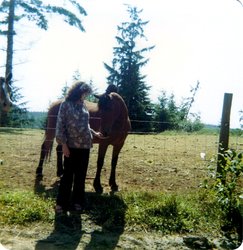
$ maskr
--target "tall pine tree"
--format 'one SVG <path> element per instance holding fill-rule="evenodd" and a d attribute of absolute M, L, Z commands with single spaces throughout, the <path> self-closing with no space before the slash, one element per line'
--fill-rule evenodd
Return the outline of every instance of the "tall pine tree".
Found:
<path fill-rule="evenodd" d="M 118 93 L 123 97 L 128 109 L 130 118 L 132 121 L 132 126 L 133 130 L 147 131 L 150 129 L 150 125 L 149 121 L 151 120 L 151 103 L 147 92 L 151 89 L 145 82 L 145 76 L 141 74 L 141 68 L 147 64 L 149 60 L 144 57 L 143 55 L 154 48 L 154 46 L 139 48 L 139 39 L 146 39 L 144 32 L 144 27 L 149 21 L 143 21 L 138 15 L 144 10 L 140 10 L 127 4 L 127 9 L 129 16 L 129 21 L 123 22 L 118 27 L 118 34 L 116 38 L 118 46 L 113 48 L 114 57 L 112 61 L 112 67 L 105 63 L 104 64 L 105 68 L 109 71 L 109 75 L 107 78 L 109 84 L 115 84 L 118 88 Z"/>

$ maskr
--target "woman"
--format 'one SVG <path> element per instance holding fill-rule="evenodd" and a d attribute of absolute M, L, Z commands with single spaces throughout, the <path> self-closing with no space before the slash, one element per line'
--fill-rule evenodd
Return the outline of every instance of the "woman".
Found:
<path fill-rule="evenodd" d="M 56 136 L 57 143 L 61 144 L 64 157 L 64 172 L 61 178 L 55 209 L 57 213 L 61 213 L 71 209 L 78 211 L 81 211 L 85 196 L 85 180 L 89 161 L 90 149 L 92 146 L 92 136 L 96 136 L 100 138 L 103 138 L 102 134 L 91 129 L 89 125 L 89 113 L 85 105 L 84 100 L 91 92 L 91 87 L 83 82 L 79 81 L 73 85 L 68 92 L 64 102 L 61 104 L 57 119 Z"/>

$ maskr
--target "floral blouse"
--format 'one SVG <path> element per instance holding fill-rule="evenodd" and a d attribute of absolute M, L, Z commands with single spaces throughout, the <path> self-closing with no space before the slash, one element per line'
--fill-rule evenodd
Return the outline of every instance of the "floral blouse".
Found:
<path fill-rule="evenodd" d="M 61 105 L 59 111 L 57 120 L 56 131 L 56 139 L 59 144 L 62 144 L 66 143 L 70 148 L 92 148 L 92 135 L 89 123 L 89 113 L 84 103 L 85 102 L 75 103 L 68 101 L 64 101 Z"/>

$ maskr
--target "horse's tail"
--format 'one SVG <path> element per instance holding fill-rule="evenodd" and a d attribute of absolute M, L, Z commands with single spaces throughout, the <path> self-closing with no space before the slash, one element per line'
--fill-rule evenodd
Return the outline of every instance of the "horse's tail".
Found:
<path fill-rule="evenodd" d="M 54 141 L 55 137 L 56 129 L 57 117 L 61 102 L 62 101 L 58 101 L 51 105 L 48 112 L 46 122 L 45 133 L 44 140 L 42 148 L 45 152 L 45 160 L 46 160 L 50 159 Z"/>

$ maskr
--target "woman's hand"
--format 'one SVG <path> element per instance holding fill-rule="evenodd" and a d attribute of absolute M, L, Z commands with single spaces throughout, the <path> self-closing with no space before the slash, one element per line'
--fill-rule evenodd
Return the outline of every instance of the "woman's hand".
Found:
<path fill-rule="evenodd" d="M 64 156 L 69 157 L 70 155 L 70 151 L 67 145 L 68 144 L 62 144 L 62 149 Z"/>
<path fill-rule="evenodd" d="M 93 135 L 100 139 L 105 139 L 109 137 L 105 137 L 101 132 L 97 132 L 93 130 L 92 133 L 93 131 Z"/>

